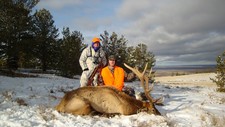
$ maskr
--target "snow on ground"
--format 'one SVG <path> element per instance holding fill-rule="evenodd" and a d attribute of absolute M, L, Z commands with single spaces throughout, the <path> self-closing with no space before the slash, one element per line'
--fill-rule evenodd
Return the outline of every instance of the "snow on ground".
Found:
<path fill-rule="evenodd" d="M 54 108 L 59 102 L 65 91 L 75 89 L 79 87 L 79 80 L 65 78 L 53 75 L 41 75 L 35 78 L 15 78 L 3 76 L 0 76 L 0 126 L 5 127 L 81 127 L 91 126 L 102 127 L 110 126 L 115 127 L 137 126 L 143 127 L 147 126 L 158 127 L 165 127 L 169 126 L 178 127 L 221 127 L 225 125 L 225 94 L 221 93 L 215 92 L 216 87 L 208 85 L 204 86 L 204 80 L 207 84 L 212 74 L 207 74 L 202 76 L 190 75 L 187 77 L 180 77 L 173 83 L 174 79 L 166 82 L 157 78 L 152 94 L 154 98 L 164 96 L 164 106 L 156 106 L 162 114 L 162 116 L 151 115 L 143 112 L 133 115 L 128 116 L 120 115 L 116 115 L 115 117 L 109 118 L 98 116 L 76 116 L 69 114 L 58 113 Z M 124 85 L 134 88 L 136 92 L 142 91 L 138 81 L 127 83 Z M 199 84 L 197 82 L 201 82 L 201 85 L 191 85 L 191 83 Z M 182 85 L 182 82 L 187 82 L 187 79 L 189 84 Z"/>

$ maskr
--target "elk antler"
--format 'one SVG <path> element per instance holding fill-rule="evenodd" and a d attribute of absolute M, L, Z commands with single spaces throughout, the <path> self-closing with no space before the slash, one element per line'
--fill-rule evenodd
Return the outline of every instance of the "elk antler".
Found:
<path fill-rule="evenodd" d="M 151 77 L 152 69 L 151 67 L 149 74 L 149 76 L 144 75 L 146 76 L 144 76 L 146 84 L 145 85 L 146 88 L 145 88 L 147 95 L 146 96 L 147 98 L 152 100 L 152 102 L 158 105 L 164 105 L 162 104 L 164 100 L 164 99 L 161 95 L 161 97 L 157 99 L 153 99 L 150 95 L 150 93 L 153 89 L 154 85 L 153 83 L 150 89 L 149 86 L 149 77 Z"/>
<path fill-rule="evenodd" d="M 135 73 L 140 80 L 140 84 L 143 88 L 145 93 L 145 95 L 150 102 L 151 103 L 153 104 L 153 100 L 149 93 L 151 90 L 149 90 L 148 82 L 148 78 L 149 77 L 145 76 L 145 72 L 147 68 L 147 65 L 149 64 L 146 64 L 143 72 L 141 73 L 137 68 L 133 68 L 128 65 L 124 63 L 125 66 L 129 69 Z"/>
<path fill-rule="evenodd" d="M 137 75 L 137 76 L 140 80 L 140 84 L 143 88 L 144 89 L 145 89 L 144 82 L 144 77 L 143 79 L 144 75 L 144 74 L 147 68 L 147 66 L 145 66 L 145 68 L 143 72 L 141 73 L 137 68 L 133 68 L 128 65 L 125 63 L 123 64 L 135 74 Z"/>
<path fill-rule="evenodd" d="M 158 99 L 154 99 L 150 96 L 150 92 L 152 91 L 154 85 L 152 84 L 151 88 L 149 88 L 149 80 L 148 76 L 145 75 L 145 72 L 147 68 L 148 64 L 148 63 L 146 64 L 143 72 L 141 73 L 137 68 L 133 68 L 128 65 L 125 63 L 124 64 L 125 66 L 137 75 L 137 76 L 140 80 L 140 85 L 143 87 L 146 98 L 148 99 L 150 103 L 154 103 L 162 105 L 161 104 L 163 103 L 163 99 L 162 97 Z M 151 75 L 152 69 L 151 67 L 149 74 L 150 75 Z"/>

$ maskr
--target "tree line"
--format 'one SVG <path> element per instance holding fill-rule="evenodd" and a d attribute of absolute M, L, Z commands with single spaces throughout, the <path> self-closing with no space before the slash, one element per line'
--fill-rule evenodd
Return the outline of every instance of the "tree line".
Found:
<path fill-rule="evenodd" d="M 84 38 L 81 32 L 77 31 L 70 31 L 69 27 L 64 27 L 61 33 L 63 38 L 59 38 L 59 30 L 54 24 L 53 16 L 51 14 L 47 9 L 43 9 L 37 10 L 33 13 L 34 7 L 38 4 L 39 0 L 1 0 L 0 3 L 0 69 L 7 69 L 11 71 L 17 70 L 19 68 L 30 68 L 41 69 L 44 73 L 48 70 L 55 70 L 59 74 L 63 76 L 70 77 L 81 74 L 81 69 L 79 63 L 79 58 L 82 51 L 87 45 L 83 43 Z M 136 46 L 127 46 L 128 41 L 123 35 L 119 36 L 114 32 L 110 35 L 106 30 L 99 34 L 102 41 L 102 46 L 107 56 L 114 53 L 118 58 L 117 65 L 124 67 L 122 63 L 128 63 L 132 66 L 136 66 L 143 69 L 145 63 L 149 63 L 149 67 L 154 66 L 155 60 L 154 54 L 147 50 L 147 45 L 141 43 Z"/>

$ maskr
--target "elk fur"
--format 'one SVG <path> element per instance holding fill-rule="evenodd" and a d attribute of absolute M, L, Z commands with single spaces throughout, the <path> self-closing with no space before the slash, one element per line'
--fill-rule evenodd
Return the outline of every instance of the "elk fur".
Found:
<path fill-rule="evenodd" d="M 153 114 L 160 115 L 160 113 L 155 107 L 154 102 L 152 98 L 149 93 L 150 92 L 149 87 L 145 87 L 144 85 L 148 85 L 148 78 L 144 76 L 144 72 L 142 75 L 134 71 L 133 72 L 138 75 L 138 76 L 141 80 L 141 85 L 145 90 L 145 94 L 147 97 L 149 101 L 145 102 L 145 101 L 138 100 L 120 91 L 115 88 L 107 86 L 99 86 L 97 87 L 93 86 L 81 87 L 66 93 L 60 102 L 55 108 L 57 111 L 65 113 L 70 113 L 76 115 L 87 115 L 93 112 L 97 112 L 105 114 L 117 114 L 128 115 L 135 114 L 141 111 L 145 111 L 149 113 L 149 114 Z M 144 84 L 144 80 L 145 82 L 147 84 Z"/>

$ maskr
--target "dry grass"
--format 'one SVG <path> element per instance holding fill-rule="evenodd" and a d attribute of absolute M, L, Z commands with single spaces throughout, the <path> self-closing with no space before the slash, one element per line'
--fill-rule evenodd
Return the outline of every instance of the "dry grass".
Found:
<path fill-rule="evenodd" d="M 39 112 L 40 116 L 44 119 L 42 120 L 48 121 L 56 119 L 56 117 L 53 112 L 52 114 L 52 111 L 48 110 L 46 106 L 39 106 L 37 112 Z"/>
<path fill-rule="evenodd" d="M 170 69 L 172 70 L 156 70 L 155 75 L 156 77 L 167 76 L 172 76 L 187 75 L 193 74 L 206 73 L 211 73 L 215 72 L 215 69 L 199 69 L 185 70 L 176 70 Z"/>
<path fill-rule="evenodd" d="M 202 114 L 200 117 L 202 121 L 206 121 L 210 121 L 210 125 L 211 126 L 216 127 L 224 127 L 225 123 L 225 117 L 218 117 L 217 115 L 209 113 L 205 114 Z M 206 123 L 207 125 L 208 127 L 209 125 L 208 126 L 209 123 L 207 122 Z M 205 125 L 201 125 L 203 126 L 207 126 Z"/>
<path fill-rule="evenodd" d="M 211 81 L 210 78 L 214 77 L 216 75 L 213 73 L 201 73 L 197 74 L 184 75 L 178 76 L 169 76 L 155 77 L 155 81 L 158 82 L 162 83 L 160 84 L 165 84 L 181 86 L 216 86 L 216 84 Z"/>
<path fill-rule="evenodd" d="M 5 91 L 1 93 L 3 94 L 2 95 L 5 99 L 6 100 L 12 100 L 12 98 L 15 93 L 14 91 Z"/>

